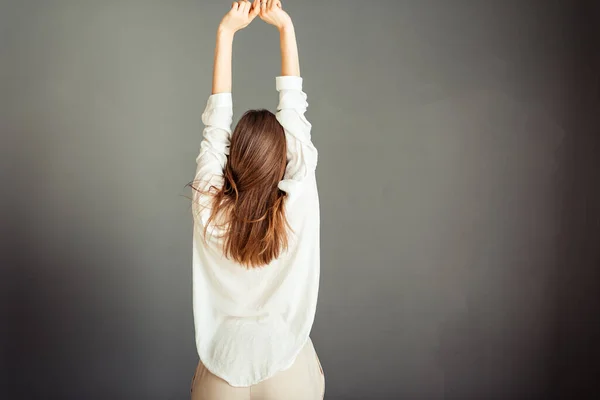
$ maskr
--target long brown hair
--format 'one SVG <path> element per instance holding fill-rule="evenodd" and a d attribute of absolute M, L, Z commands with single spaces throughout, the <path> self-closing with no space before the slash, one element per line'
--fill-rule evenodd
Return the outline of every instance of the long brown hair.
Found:
<path fill-rule="evenodd" d="M 284 130 L 272 112 L 261 109 L 247 111 L 241 118 L 232 133 L 229 154 L 223 173 L 224 183 L 220 189 L 213 186 L 201 194 L 213 196 L 208 203 L 211 207 L 211 214 L 204 228 L 204 238 L 211 222 L 215 224 L 218 217 L 224 221 L 223 249 L 225 256 L 249 268 L 263 266 L 279 256 L 288 246 L 287 229 L 289 225 L 285 216 L 284 201 L 286 194 L 277 187 L 285 172 L 287 147 Z M 200 191 L 199 187 L 189 184 L 195 190 Z"/>

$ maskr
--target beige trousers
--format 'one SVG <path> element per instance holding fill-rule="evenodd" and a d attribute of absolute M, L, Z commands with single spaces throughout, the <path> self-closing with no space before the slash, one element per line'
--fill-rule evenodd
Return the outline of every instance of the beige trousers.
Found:
<path fill-rule="evenodd" d="M 249 387 L 233 387 L 224 380 L 211 373 L 199 362 L 193 377 L 191 387 L 191 400 L 323 400 L 325 390 L 325 379 L 321 364 L 310 338 L 297 357 L 293 365 L 288 369 L 280 372 L 270 378 Z"/>

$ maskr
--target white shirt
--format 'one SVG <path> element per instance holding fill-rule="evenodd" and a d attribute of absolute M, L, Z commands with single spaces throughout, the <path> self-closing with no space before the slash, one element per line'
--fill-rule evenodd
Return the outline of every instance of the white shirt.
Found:
<path fill-rule="evenodd" d="M 200 359 L 209 371 L 236 387 L 250 386 L 273 376 L 278 372 L 289 368 L 308 339 L 315 316 L 319 284 L 320 262 L 319 202 L 315 174 L 318 153 L 311 140 L 311 125 L 304 116 L 307 106 L 306 95 L 302 90 L 302 78 L 297 76 L 280 76 L 275 78 L 279 99 L 276 116 L 284 129 L 287 143 L 287 164 L 284 176 L 277 186 L 287 193 L 285 204 L 286 217 L 293 230 L 288 238 L 289 248 L 266 266 L 248 269 L 224 257 L 222 249 L 222 240 L 209 234 L 220 229 L 209 225 L 206 244 L 202 237 L 205 224 L 211 209 L 194 210 L 193 253 L 193 306 L 196 345 Z M 198 157 L 196 177 L 220 188 L 223 184 L 223 172 L 229 151 L 232 117 L 232 93 L 218 93 L 210 96 L 201 119 L 205 127 Z M 206 205 L 208 196 L 200 196 L 194 190 L 194 200 Z"/>

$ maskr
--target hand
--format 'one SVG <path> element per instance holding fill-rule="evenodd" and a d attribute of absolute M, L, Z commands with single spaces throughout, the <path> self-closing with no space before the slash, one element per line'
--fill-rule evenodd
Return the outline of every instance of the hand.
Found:
<path fill-rule="evenodd" d="M 254 5 L 249 2 L 251 1 L 243 0 L 241 1 L 233 2 L 232 7 L 222 20 L 219 26 L 219 30 L 225 30 L 234 33 L 241 29 L 242 29 L 249 25 L 252 21 L 259 13 L 259 0 L 255 0 Z"/>
<path fill-rule="evenodd" d="M 280 0 L 257 0 L 254 5 L 255 9 L 258 1 L 260 4 L 260 13 L 258 14 L 262 20 L 276 27 L 280 30 L 286 27 L 291 26 L 292 22 L 290 17 L 282 8 Z"/>

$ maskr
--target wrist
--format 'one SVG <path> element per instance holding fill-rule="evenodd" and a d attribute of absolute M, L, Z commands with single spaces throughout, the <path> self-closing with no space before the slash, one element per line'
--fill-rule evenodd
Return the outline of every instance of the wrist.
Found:
<path fill-rule="evenodd" d="M 280 33 L 284 33 L 289 32 L 294 30 L 294 27 L 291 21 L 289 22 L 284 24 L 278 27 L 278 29 Z"/>
<path fill-rule="evenodd" d="M 233 37 L 236 31 L 230 28 L 220 25 L 218 26 L 217 33 L 218 35 L 224 37 Z"/>

